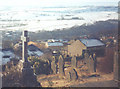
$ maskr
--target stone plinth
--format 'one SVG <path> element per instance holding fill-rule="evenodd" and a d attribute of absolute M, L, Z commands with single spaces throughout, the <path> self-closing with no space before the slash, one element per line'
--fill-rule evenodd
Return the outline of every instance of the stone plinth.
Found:
<path fill-rule="evenodd" d="M 22 69 L 21 68 L 22 72 L 21 70 L 22 74 L 22 77 L 21 82 L 22 86 L 27 87 L 40 87 L 41 86 L 39 82 L 37 80 L 36 74 L 35 76 L 33 70 L 31 67 L 29 62 L 24 62 L 20 61 L 20 62 L 22 66 L 21 65 Z"/>

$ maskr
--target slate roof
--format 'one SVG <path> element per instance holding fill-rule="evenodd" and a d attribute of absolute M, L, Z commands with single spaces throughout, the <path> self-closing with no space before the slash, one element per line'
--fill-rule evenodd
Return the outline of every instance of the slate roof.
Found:
<path fill-rule="evenodd" d="M 63 46 L 63 43 L 59 42 L 48 42 L 48 46 Z"/>
<path fill-rule="evenodd" d="M 30 45 L 28 45 L 28 50 L 32 51 L 41 50 L 39 48 L 32 44 Z"/>
<path fill-rule="evenodd" d="M 28 46 L 28 55 L 31 56 L 39 56 L 43 55 L 43 53 L 39 48 L 32 44 Z"/>
<path fill-rule="evenodd" d="M 18 56 L 14 56 L 16 55 L 12 52 L 14 51 L 10 49 L 4 49 L 0 50 L 0 58 L 1 56 L 0 61 L 0 65 L 5 64 L 10 61 L 11 58 L 16 58 L 14 57 L 20 58 Z"/>
<path fill-rule="evenodd" d="M 81 42 L 87 47 L 93 47 L 100 46 L 104 46 L 105 44 L 100 41 L 101 40 L 93 39 L 80 39 Z"/>

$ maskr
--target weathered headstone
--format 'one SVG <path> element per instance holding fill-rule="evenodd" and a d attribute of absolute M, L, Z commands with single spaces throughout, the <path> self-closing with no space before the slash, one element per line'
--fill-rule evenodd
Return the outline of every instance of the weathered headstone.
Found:
<path fill-rule="evenodd" d="M 84 59 L 85 63 L 88 68 L 88 72 L 90 69 L 90 65 L 89 54 L 87 53 L 84 54 Z"/>
<path fill-rule="evenodd" d="M 93 56 L 94 64 L 94 72 L 96 72 L 97 62 L 96 54 L 94 52 Z"/>
<path fill-rule="evenodd" d="M 53 74 L 56 74 L 57 72 L 57 66 L 55 57 L 54 55 L 51 63 L 51 69 L 53 70 Z"/>
<path fill-rule="evenodd" d="M 76 68 L 77 66 L 77 61 L 75 56 L 73 56 L 71 60 L 72 67 Z"/>
<path fill-rule="evenodd" d="M 71 81 L 71 73 L 69 71 L 66 75 L 68 81 Z"/>
<path fill-rule="evenodd" d="M 22 78 L 21 82 L 22 80 L 22 85 L 25 87 L 36 87 L 41 85 L 39 84 L 41 83 L 37 82 L 37 79 L 35 75 L 34 74 L 33 69 L 32 69 L 30 64 L 27 59 L 28 58 L 27 49 L 28 37 L 27 39 L 28 33 L 27 31 L 23 31 L 23 35 L 21 36 L 22 44 L 22 59 L 19 63 L 20 66 L 22 71 Z"/>
<path fill-rule="evenodd" d="M 70 75 L 71 81 L 74 81 L 78 79 L 78 77 L 77 73 L 75 69 L 73 69 L 70 71 Z"/>
<path fill-rule="evenodd" d="M 94 73 L 95 72 L 94 69 L 94 61 L 91 55 L 89 57 L 89 71 L 90 73 Z"/>
<path fill-rule="evenodd" d="M 89 57 L 88 53 L 85 53 L 84 56 L 84 60 L 86 64 L 88 63 L 88 59 Z"/>
<path fill-rule="evenodd" d="M 58 60 L 59 66 L 59 74 L 64 75 L 64 61 L 62 55 L 60 55 Z"/>
<path fill-rule="evenodd" d="M 94 61 L 91 55 L 90 55 L 87 61 L 88 72 L 90 73 L 94 73 L 95 72 L 94 69 Z"/>

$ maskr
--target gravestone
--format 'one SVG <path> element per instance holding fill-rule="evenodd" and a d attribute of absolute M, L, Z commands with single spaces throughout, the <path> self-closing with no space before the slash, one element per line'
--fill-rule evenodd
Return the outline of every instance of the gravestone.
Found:
<path fill-rule="evenodd" d="M 66 76 L 68 81 L 71 81 L 71 73 L 69 71 Z"/>
<path fill-rule="evenodd" d="M 71 60 L 72 67 L 76 68 L 77 66 L 77 61 L 75 56 L 73 56 Z"/>
<path fill-rule="evenodd" d="M 60 55 L 58 60 L 59 68 L 59 74 L 63 76 L 64 76 L 64 61 L 62 55 Z"/>
<path fill-rule="evenodd" d="M 89 56 L 88 53 L 85 53 L 84 56 L 84 61 L 87 65 L 88 62 L 88 60 Z"/>
<path fill-rule="evenodd" d="M 85 63 L 88 68 L 88 72 L 90 69 L 90 65 L 89 54 L 87 53 L 84 54 L 84 59 Z"/>
<path fill-rule="evenodd" d="M 57 72 L 57 66 L 55 57 L 54 55 L 51 63 L 51 69 L 53 70 L 53 74 L 56 74 Z"/>
<path fill-rule="evenodd" d="M 93 56 L 94 64 L 94 72 L 96 72 L 97 62 L 96 54 L 94 52 Z"/>
<path fill-rule="evenodd" d="M 77 73 L 75 69 L 72 69 L 70 72 L 70 77 L 71 81 L 74 81 L 78 79 L 78 77 Z"/>
<path fill-rule="evenodd" d="M 113 69 L 114 75 L 114 80 L 118 80 L 118 55 L 116 51 L 114 54 L 114 64 L 113 67 L 114 65 Z"/>
<path fill-rule="evenodd" d="M 92 56 L 90 54 L 89 59 L 89 71 L 90 73 L 94 73 L 95 72 L 94 69 L 94 61 Z"/>
<path fill-rule="evenodd" d="M 37 82 L 37 79 L 35 75 L 34 74 L 33 69 L 32 69 L 30 64 L 27 59 L 28 58 L 27 47 L 28 40 L 27 35 L 28 37 L 28 32 L 27 31 L 23 31 L 23 33 L 21 37 L 22 43 L 22 60 L 20 60 L 19 64 L 20 66 L 18 67 L 21 67 L 22 75 L 22 80 L 21 81 L 23 82 L 21 82 L 24 87 L 36 87 L 41 85 L 39 84 L 41 83 Z"/>

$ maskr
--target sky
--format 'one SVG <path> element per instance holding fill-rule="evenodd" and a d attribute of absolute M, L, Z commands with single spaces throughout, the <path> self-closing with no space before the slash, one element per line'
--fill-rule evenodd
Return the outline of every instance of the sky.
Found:
<path fill-rule="evenodd" d="M 86 4 L 89 5 L 104 5 L 102 4 L 107 5 L 117 5 L 117 4 L 120 0 L 0 0 L 0 6 L 73 6 L 86 5 Z M 103 3 L 104 2 L 106 3 Z"/>

